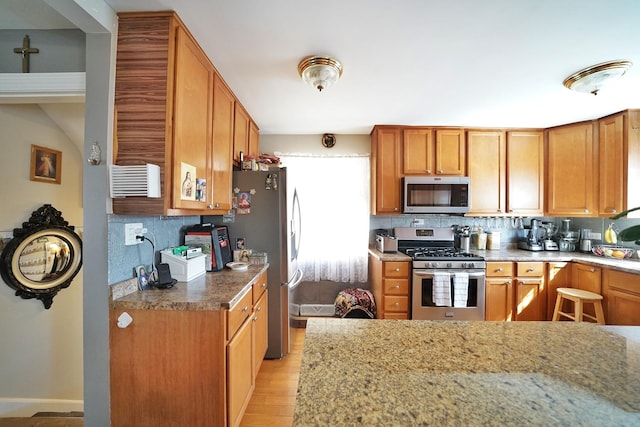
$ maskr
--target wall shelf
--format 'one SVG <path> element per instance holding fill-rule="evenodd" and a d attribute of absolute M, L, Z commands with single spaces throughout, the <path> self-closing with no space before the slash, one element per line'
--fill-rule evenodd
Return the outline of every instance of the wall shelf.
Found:
<path fill-rule="evenodd" d="M 68 72 L 66 73 L 0 73 L 0 103 L 75 103 L 84 102 L 85 98 L 85 72 Z"/>

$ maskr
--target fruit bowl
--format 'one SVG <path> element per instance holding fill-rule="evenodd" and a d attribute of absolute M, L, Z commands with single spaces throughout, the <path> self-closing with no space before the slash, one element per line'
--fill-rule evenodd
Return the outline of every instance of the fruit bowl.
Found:
<path fill-rule="evenodd" d="M 630 258 L 633 254 L 635 250 L 631 248 L 622 247 L 618 246 L 606 245 L 597 245 L 591 249 L 594 255 L 606 257 L 621 259 Z"/>

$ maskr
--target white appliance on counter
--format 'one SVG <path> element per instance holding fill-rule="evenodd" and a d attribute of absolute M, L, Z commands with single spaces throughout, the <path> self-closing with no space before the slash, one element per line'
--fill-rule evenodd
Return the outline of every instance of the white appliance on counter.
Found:
<path fill-rule="evenodd" d="M 302 271 L 298 269 L 297 258 L 300 245 L 300 206 L 296 188 L 287 181 L 286 168 L 274 168 L 267 171 L 233 171 L 233 189 L 237 188 L 241 194 L 248 194 L 247 207 L 238 206 L 246 214 L 236 214 L 232 223 L 223 223 L 228 229 L 231 246 L 235 249 L 236 239 L 243 238 L 245 247 L 256 252 L 266 252 L 269 265 L 267 281 L 269 295 L 268 348 L 265 357 L 269 359 L 280 359 L 290 351 L 289 329 L 290 325 L 289 312 L 289 297 L 291 290 L 297 286 L 302 279 Z M 203 216 L 200 222 L 222 224 L 222 216 Z"/>

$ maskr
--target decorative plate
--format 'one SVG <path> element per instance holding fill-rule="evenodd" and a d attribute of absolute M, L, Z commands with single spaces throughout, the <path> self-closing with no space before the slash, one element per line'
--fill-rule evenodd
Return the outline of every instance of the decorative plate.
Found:
<path fill-rule="evenodd" d="M 237 271 L 245 271 L 248 269 L 249 265 L 248 263 L 242 262 L 230 262 L 225 265 L 232 270 Z"/>

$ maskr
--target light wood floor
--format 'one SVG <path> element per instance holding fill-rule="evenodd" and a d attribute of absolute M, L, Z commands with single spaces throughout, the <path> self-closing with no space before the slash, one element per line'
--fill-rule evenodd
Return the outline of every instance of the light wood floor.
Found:
<path fill-rule="evenodd" d="M 291 352 L 280 360 L 264 360 L 256 379 L 256 385 L 250 402 L 241 423 L 241 427 L 259 427 L 270 426 L 285 427 L 292 426 L 295 402 L 304 343 L 305 329 L 301 328 L 291 328 Z"/>

